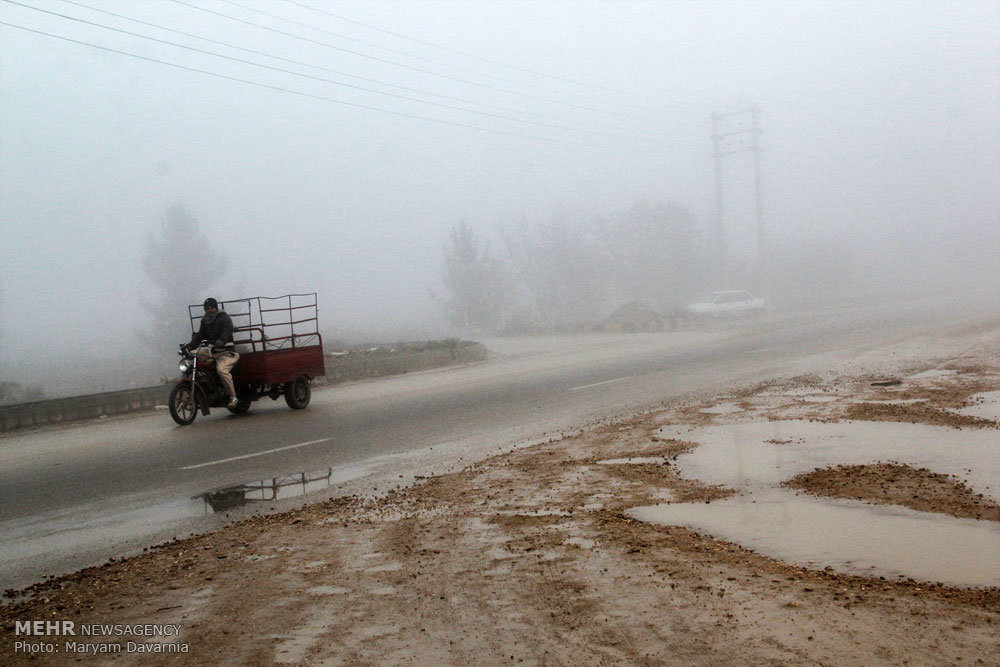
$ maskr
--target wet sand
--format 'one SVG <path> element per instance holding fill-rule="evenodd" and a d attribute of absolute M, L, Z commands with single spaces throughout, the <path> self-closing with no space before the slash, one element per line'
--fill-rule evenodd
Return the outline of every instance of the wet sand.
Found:
<path fill-rule="evenodd" d="M 901 506 L 924 512 L 937 512 L 956 517 L 1000 522 L 1000 504 L 980 493 L 975 493 L 954 476 L 936 473 L 925 467 L 918 468 L 894 462 L 861 465 L 842 465 L 821 469 L 798 475 L 784 483 L 790 488 L 799 489 L 818 496 L 863 500 L 869 503 Z"/>

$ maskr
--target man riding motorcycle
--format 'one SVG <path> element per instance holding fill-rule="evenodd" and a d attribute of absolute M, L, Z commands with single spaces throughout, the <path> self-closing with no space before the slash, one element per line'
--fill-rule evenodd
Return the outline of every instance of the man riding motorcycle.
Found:
<path fill-rule="evenodd" d="M 240 356 L 234 349 L 232 320 L 225 311 L 220 311 L 216 299 L 209 297 L 203 303 L 205 314 L 201 320 L 199 330 L 193 334 L 190 342 L 185 346 L 188 351 L 196 350 L 199 356 L 210 356 L 215 360 L 216 370 L 219 377 L 230 396 L 228 407 L 233 408 L 238 404 L 231 371 Z M 203 348 L 202 343 L 208 343 Z"/>

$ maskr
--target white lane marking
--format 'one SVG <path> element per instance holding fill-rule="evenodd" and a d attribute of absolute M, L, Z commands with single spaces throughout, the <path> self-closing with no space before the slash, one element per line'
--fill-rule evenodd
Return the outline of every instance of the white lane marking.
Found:
<path fill-rule="evenodd" d="M 574 391 L 606 384 L 614 383 L 624 381 L 630 379 L 635 376 L 627 376 L 624 377 L 608 380 L 590 384 L 569 388 L 568 391 Z"/>
<path fill-rule="evenodd" d="M 187 470 L 200 468 L 225 463 L 254 457 L 297 448 L 320 443 L 332 440 L 334 438 L 325 438 L 323 439 L 315 440 L 254 453 L 214 461 L 187 466 L 179 468 L 179 470 Z"/>

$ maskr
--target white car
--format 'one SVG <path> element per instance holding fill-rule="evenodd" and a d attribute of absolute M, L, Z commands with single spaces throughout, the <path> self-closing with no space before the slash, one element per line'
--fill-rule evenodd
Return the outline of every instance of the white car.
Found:
<path fill-rule="evenodd" d="M 744 290 L 713 291 L 708 299 L 703 302 L 694 303 L 687 306 L 688 313 L 698 316 L 718 317 L 759 315 L 765 312 L 765 301 Z"/>

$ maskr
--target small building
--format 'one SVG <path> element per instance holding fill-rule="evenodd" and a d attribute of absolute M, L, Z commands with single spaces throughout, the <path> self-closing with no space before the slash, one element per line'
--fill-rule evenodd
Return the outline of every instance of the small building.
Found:
<path fill-rule="evenodd" d="M 650 308 L 638 302 L 632 302 L 619 308 L 607 318 L 594 327 L 594 331 L 627 333 L 634 332 L 651 332 L 664 330 L 664 319 L 656 312 Z"/>

